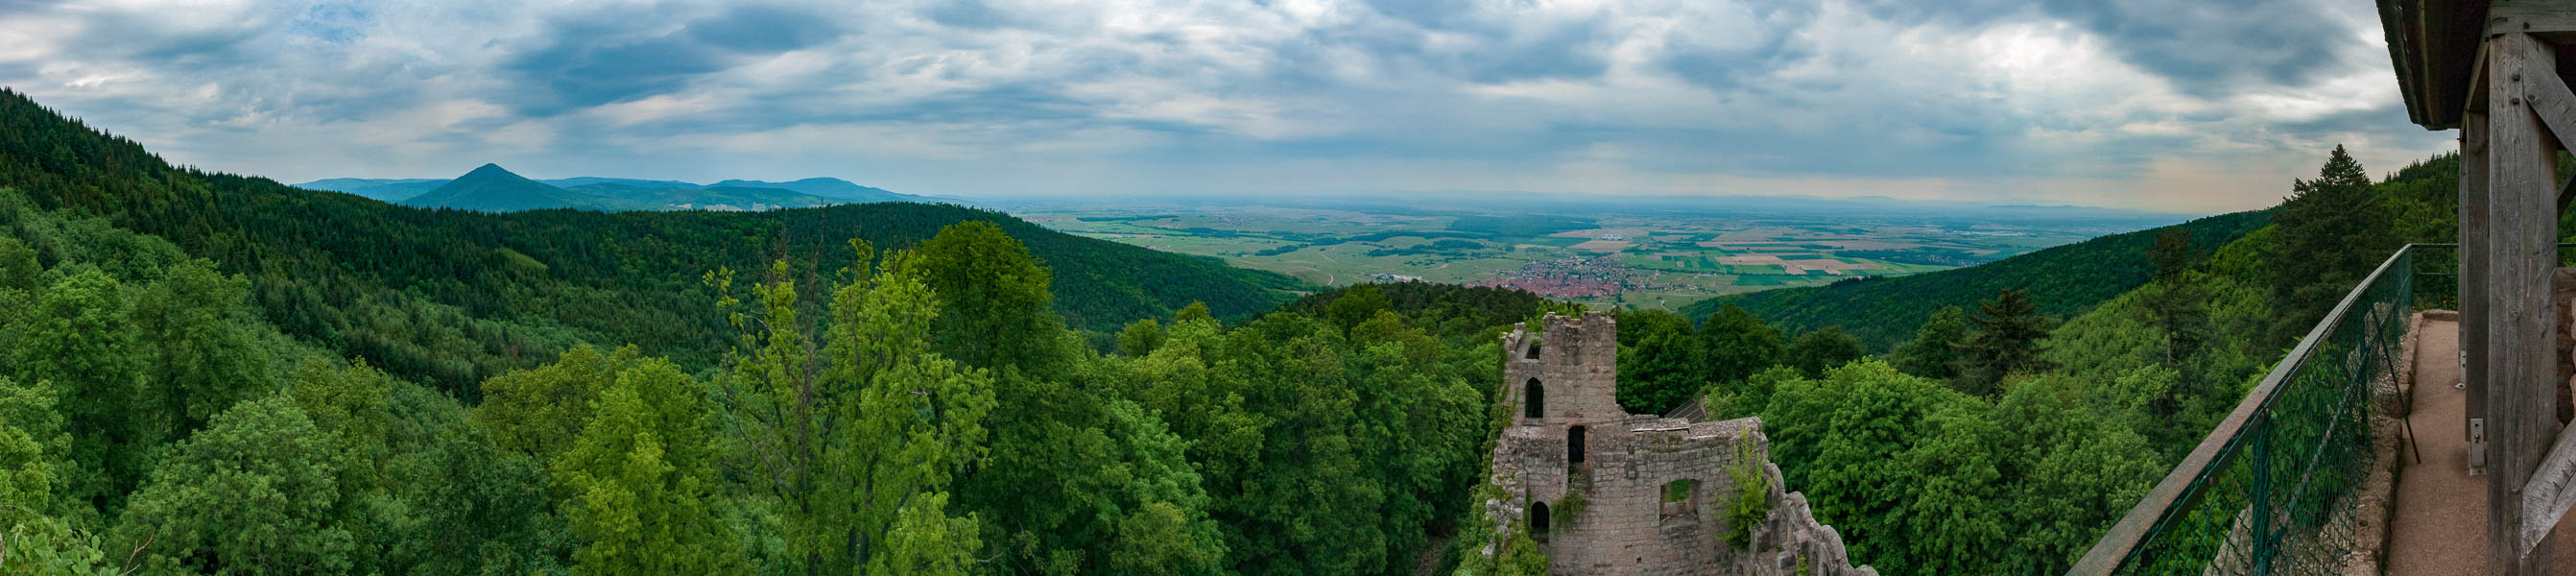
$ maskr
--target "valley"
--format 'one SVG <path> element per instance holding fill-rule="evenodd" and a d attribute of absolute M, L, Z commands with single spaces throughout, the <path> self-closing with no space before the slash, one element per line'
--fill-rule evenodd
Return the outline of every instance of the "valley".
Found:
<path fill-rule="evenodd" d="M 1177 253 L 1220 258 L 1240 267 L 1286 274 L 1322 287 L 1417 280 L 1526 290 L 1553 299 L 1609 308 L 1675 309 L 1710 297 L 1788 287 L 1823 285 L 1855 277 L 1901 276 L 1970 266 L 2095 237 L 2173 223 L 2180 218 L 2149 214 L 2089 211 L 2035 217 L 2006 210 L 1851 215 L 1843 201 L 1803 199 L 1814 206 L 1620 206 L 1613 209 L 1507 205 L 1482 209 L 1433 209 L 1353 203 L 1277 206 L 1224 203 L 1138 202 L 1128 204 L 1025 201 L 1007 206 L 1014 215 L 1059 231 Z"/>

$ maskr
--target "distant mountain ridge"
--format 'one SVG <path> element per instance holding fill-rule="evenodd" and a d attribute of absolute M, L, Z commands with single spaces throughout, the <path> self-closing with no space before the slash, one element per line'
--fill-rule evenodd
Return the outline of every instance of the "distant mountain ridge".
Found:
<path fill-rule="evenodd" d="M 704 185 L 690 182 L 589 176 L 541 180 L 526 178 L 489 162 L 456 179 L 398 179 L 330 178 L 294 185 L 301 188 L 341 192 L 408 206 L 500 212 L 563 208 L 605 211 L 691 210 L 752 211 L 875 202 L 956 203 L 951 200 L 898 193 L 834 178 L 820 177 L 783 182 L 731 179 Z"/>

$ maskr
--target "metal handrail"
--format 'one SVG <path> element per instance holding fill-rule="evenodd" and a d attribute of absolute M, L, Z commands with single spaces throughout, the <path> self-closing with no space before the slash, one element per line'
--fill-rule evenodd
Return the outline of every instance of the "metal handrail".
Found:
<path fill-rule="evenodd" d="M 2269 469 L 2261 459 L 2270 457 L 2265 445 L 2270 435 L 2269 414 L 2289 383 L 2294 382 L 2310 365 L 2331 333 L 2346 321 L 2355 306 L 2376 290 L 2395 267 L 2408 266 L 2407 276 L 2393 279 L 2407 292 L 2391 296 L 2406 301 L 2403 312 L 2412 313 L 2412 256 L 2419 249 L 2457 248 L 2455 244 L 2408 244 L 2393 253 L 2343 297 L 2208 435 L 2119 522 L 2115 523 L 2069 571 L 2069 575 L 2108 575 L 2139 562 L 2151 539 L 2190 512 L 2210 493 L 2211 481 L 2241 455 L 2254 457 L 2251 506 L 2268 506 L 2266 473 Z M 2245 521 L 2252 525 L 2252 570 L 2268 573 L 2273 534 L 2267 525 L 2273 515 L 2269 509 L 2248 516 Z M 2322 438 L 2334 438 L 2334 427 L 2346 413 L 2339 408 Z M 2322 447 L 2311 459 L 2308 470 L 2313 470 L 2323 454 Z M 2366 375 L 2347 373 L 2347 377 L 2367 381 Z"/>

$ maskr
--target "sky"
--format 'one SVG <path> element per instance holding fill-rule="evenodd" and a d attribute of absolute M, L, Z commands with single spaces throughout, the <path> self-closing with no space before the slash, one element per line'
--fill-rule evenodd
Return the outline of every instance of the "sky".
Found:
<path fill-rule="evenodd" d="M 334 177 L 452 177 L 491 161 L 531 177 L 607 176 L 698 181 L 832 176 L 906 193 L 962 197 L 1323 196 L 1473 198 L 1477 195 L 1819 195 L 2086 205 L 2201 214 L 2274 205 L 2341 143 L 2377 175 L 2451 148 L 2453 135 L 2408 124 L 2373 7 L 2367 0 L 1008 0 L 763 2 L 191 0 L 0 0 L 0 84 L 154 149 L 172 162 L 293 182 Z"/>

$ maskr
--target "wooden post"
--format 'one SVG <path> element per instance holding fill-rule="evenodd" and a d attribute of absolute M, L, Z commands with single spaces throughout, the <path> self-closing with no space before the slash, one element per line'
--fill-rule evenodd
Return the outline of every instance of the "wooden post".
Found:
<path fill-rule="evenodd" d="M 2487 115 L 2482 108 L 2464 112 L 2461 124 L 2461 151 L 2459 171 L 2459 238 L 2458 269 L 2459 345 L 2464 357 L 2428 360 L 2462 362 L 2465 399 L 2462 439 L 2474 442 L 2480 438 L 2471 425 L 2486 418 L 2487 386 L 2485 363 L 2487 357 L 2485 344 L 2487 311 L 2486 271 L 2487 245 L 2488 150 Z M 2468 459 L 2472 475 L 2484 475 L 2485 454 L 2472 453 Z M 2471 450 L 2482 450 L 2484 445 L 2471 445 Z"/>
<path fill-rule="evenodd" d="M 2556 257 L 2555 146 L 2530 106 L 2528 74 L 2556 74 L 2553 51 L 2528 34 L 2511 32 L 2491 36 L 2487 46 L 2488 194 L 2485 199 L 2485 244 L 2481 253 L 2464 253 L 2462 257 L 2482 260 L 2486 268 L 2480 275 L 2486 302 L 2483 350 L 2488 458 L 2488 575 L 2536 575 L 2546 573 L 2551 550 L 2522 543 L 2523 487 L 2555 436 L 2555 376 L 2552 283 Z"/>

